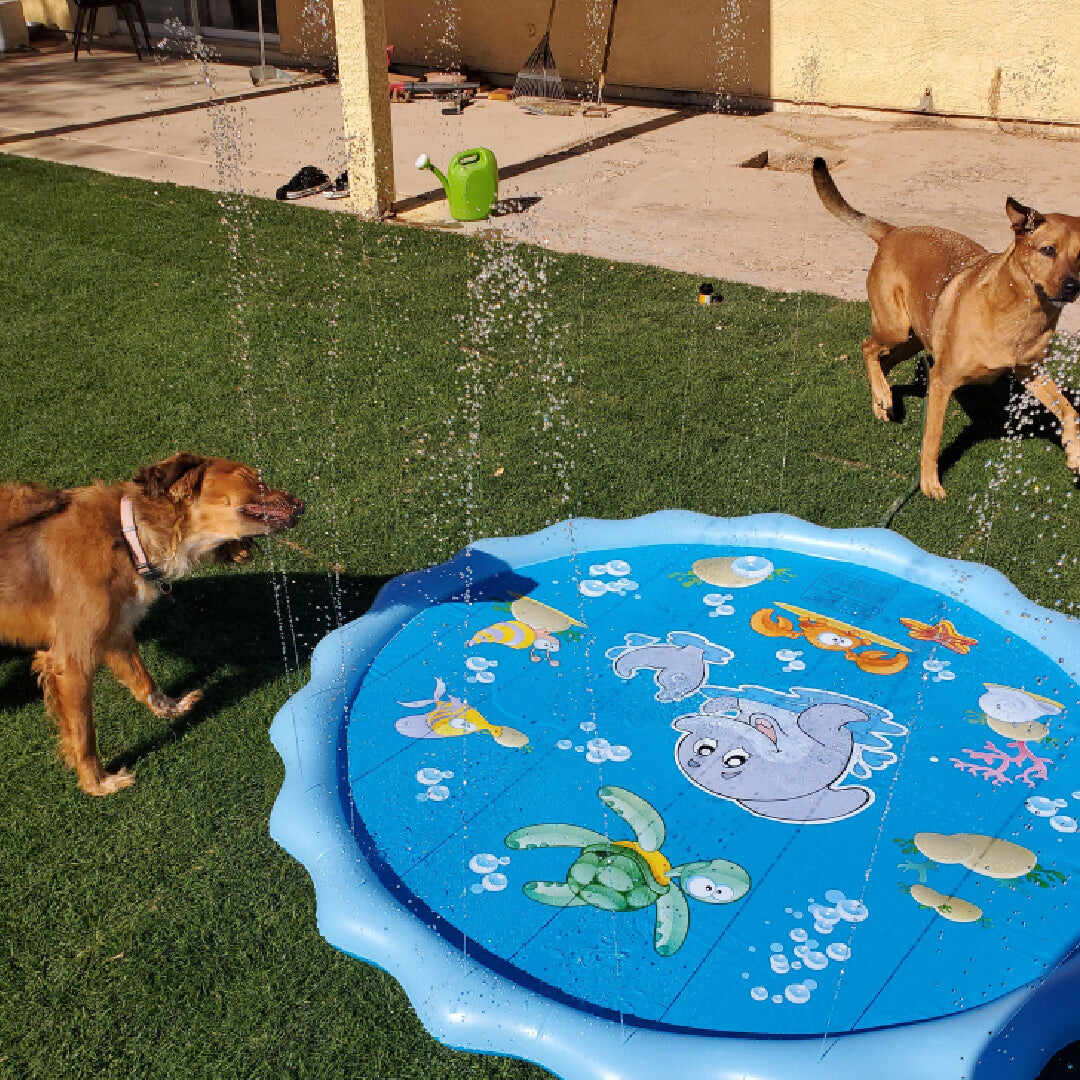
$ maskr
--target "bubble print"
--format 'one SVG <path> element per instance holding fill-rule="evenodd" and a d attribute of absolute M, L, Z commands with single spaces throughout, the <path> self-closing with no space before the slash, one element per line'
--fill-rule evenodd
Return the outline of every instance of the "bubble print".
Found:
<path fill-rule="evenodd" d="M 780 661 L 785 665 L 782 670 L 785 672 L 792 672 L 805 670 L 806 666 L 805 662 L 799 659 L 804 653 L 801 651 L 786 649 L 782 649 L 775 652 L 776 659 Z"/>
<path fill-rule="evenodd" d="M 784 974 L 789 971 L 790 965 L 788 958 L 782 953 L 773 953 L 770 957 L 770 966 L 773 972 L 777 974 Z"/>
<path fill-rule="evenodd" d="M 733 615 L 736 609 L 730 602 L 733 598 L 733 594 L 709 593 L 703 597 L 703 604 L 711 609 L 709 618 L 715 618 Z"/>
<path fill-rule="evenodd" d="M 1066 799 L 1058 798 L 1053 799 L 1041 796 L 1034 796 L 1027 799 L 1025 803 L 1026 809 L 1035 816 L 1044 817 L 1052 817 L 1057 815 L 1059 809 L 1064 808 L 1068 804 Z"/>
<path fill-rule="evenodd" d="M 956 678 L 955 673 L 951 670 L 949 661 L 931 659 L 923 662 L 923 667 L 926 672 L 933 675 L 933 679 L 929 681 L 937 682 L 950 681 Z"/>

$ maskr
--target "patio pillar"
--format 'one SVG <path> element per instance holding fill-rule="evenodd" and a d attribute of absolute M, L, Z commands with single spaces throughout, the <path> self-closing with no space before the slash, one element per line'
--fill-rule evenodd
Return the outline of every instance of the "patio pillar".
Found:
<path fill-rule="evenodd" d="M 395 194 L 390 108 L 387 75 L 386 32 L 384 0 L 334 0 L 338 68 L 347 151 L 350 189 L 350 209 L 358 216 L 377 219 L 391 210 Z"/>

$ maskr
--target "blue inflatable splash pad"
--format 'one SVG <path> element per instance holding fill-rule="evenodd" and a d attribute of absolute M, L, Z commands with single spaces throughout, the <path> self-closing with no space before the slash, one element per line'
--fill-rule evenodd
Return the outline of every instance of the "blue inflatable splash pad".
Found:
<path fill-rule="evenodd" d="M 674 1069 L 689 1077 L 824 1078 L 1033 1078 L 1057 1049 L 1080 1036 L 1077 892 L 1080 767 L 1072 747 L 1080 693 L 1080 625 L 1029 603 L 995 571 L 928 555 L 890 531 L 828 530 L 778 515 L 723 520 L 672 510 L 629 521 L 572 520 L 530 536 L 479 542 L 445 564 L 391 581 L 365 616 L 326 637 L 314 652 L 311 682 L 277 714 L 270 735 L 287 768 L 270 833 L 314 878 L 320 931 L 336 947 L 392 972 L 435 1037 L 457 1048 L 527 1057 L 567 1080 L 651 1080 Z"/>

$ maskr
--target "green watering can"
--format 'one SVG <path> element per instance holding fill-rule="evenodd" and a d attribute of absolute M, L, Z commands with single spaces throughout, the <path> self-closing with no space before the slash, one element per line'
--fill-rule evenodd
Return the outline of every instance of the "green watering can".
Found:
<path fill-rule="evenodd" d="M 457 153 L 450 161 L 445 175 L 431 163 L 427 154 L 421 154 L 416 161 L 416 168 L 430 170 L 438 178 L 446 192 L 451 215 L 455 220 L 462 221 L 480 220 L 488 217 L 498 198 L 498 168 L 494 154 L 487 148 L 474 148 Z"/>

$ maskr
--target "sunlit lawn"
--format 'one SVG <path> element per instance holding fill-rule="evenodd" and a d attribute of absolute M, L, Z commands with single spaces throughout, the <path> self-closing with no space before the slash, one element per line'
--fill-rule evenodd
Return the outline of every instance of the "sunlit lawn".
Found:
<path fill-rule="evenodd" d="M 141 627 L 145 657 L 167 690 L 205 686 L 207 698 L 188 721 L 171 725 L 140 709 L 104 675 L 95 692 L 102 753 L 136 769 L 137 786 L 105 801 L 85 798 L 59 763 L 25 654 L 0 649 L 0 1073 L 9 1076 L 485 1078 L 545 1076 L 529 1064 L 452 1052 L 429 1039 L 393 978 L 332 951 L 317 934 L 310 879 L 268 839 L 267 820 L 283 771 L 266 735 L 273 713 L 304 680 L 307 654 L 337 618 L 329 565 L 342 564 L 344 617 L 359 616 L 387 576 L 442 560 L 473 537 L 526 532 L 571 515 L 626 517 L 669 506 L 728 516 L 778 510 L 831 526 L 874 526 L 910 487 L 918 449 L 923 398 L 908 395 L 903 425 L 873 421 L 858 348 L 868 320 L 865 305 L 724 284 L 722 305 L 698 306 L 695 280 L 680 274 L 393 226 L 360 225 L 339 215 L 262 201 L 222 206 L 217 195 L 0 156 L 3 310 L 0 320 L 0 478 L 68 485 L 130 476 L 139 466 L 182 448 L 250 460 L 311 506 L 294 539 L 306 552 L 274 545 L 247 571 L 205 574 L 177 586 Z M 914 496 L 898 512 L 893 527 L 929 551 L 995 565 L 1035 600 L 1069 610 L 1080 584 L 1072 482 L 1057 440 L 969 430 L 963 411 L 953 405 L 946 434 L 945 505 Z"/>

